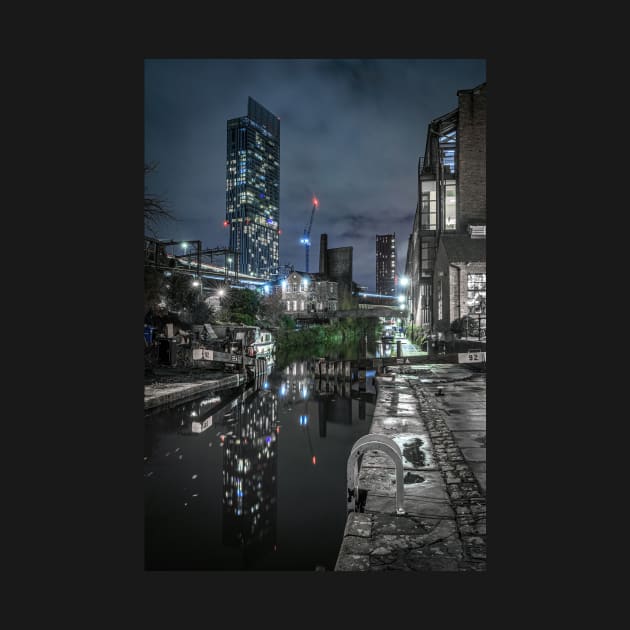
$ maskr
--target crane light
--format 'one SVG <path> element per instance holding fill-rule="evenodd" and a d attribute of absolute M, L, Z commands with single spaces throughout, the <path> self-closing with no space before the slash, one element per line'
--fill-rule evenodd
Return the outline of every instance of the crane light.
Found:
<path fill-rule="evenodd" d="M 319 203 L 317 198 L 314 195 L 313 200 L 313 204 L 316 206 L 318 206 Z"/>

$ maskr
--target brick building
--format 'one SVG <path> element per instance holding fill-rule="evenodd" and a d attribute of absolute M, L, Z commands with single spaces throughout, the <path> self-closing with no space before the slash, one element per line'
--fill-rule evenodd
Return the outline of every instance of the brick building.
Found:
<path fill-rule="evenodd" d="M 485 242 L 486 232 L 486 82 L 472 89 L 458 91 L 458 108 L 431 121 L 427 130 L 425 152 L 418 162 L 418 200 L 412 233 L 409 238 L 405 273 L 410 280 L 407 290 L 407 304 L 415 325 L 429 332 L 447 331 L 453 321 L 470 314 L 483 315 L 485 328 L 486 266 Z"/>
<path fill-rule="evenodd" d="M 338 290 L 336 282 L 321 278 L 319 274 L 307 274 L 293 271 L 281 282 L 283 307 L 289 315 L 302 315 L 308 313 L 314 313 L 318 314 L 332 312 L 337 310 Z"/>
<path fill-rule="evenodd" d="M 353 295 L 354 294 L 352 277 L 353 269 L 353 247 L 328 248 L 328 239 L 327 234 L 322 234 L 320 238 L 319 267 L 319 278 L 323 280 L 327 279 L 337 284 L 339 309 L 345 309 L 352 308 L 354 304 Z"/>

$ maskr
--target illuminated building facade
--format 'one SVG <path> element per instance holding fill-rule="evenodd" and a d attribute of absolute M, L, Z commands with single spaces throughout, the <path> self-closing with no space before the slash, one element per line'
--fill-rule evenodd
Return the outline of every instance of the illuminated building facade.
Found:
<path fill-rule="evenodd" d="M 238 272 L 267 279 L 277 275 L 279 260 L 280 131 L 280 119 L 249 96 L 247 116 L 228 120 L 227 126 L 226 189 L 226 215 L 225 226 L 230 229 L 229 247 L 237 253 Z"/>
<path fill-rule="evenodd" d="M 292 272 L 281 282 L 282 294 L 282 301 L 287 314 L 319 313 L 336 311 L 338 298 L 336 282 L 320 279 L 320 274 L 309 274 Z"/>
<path fill-rule="evenodd" d="M 382 295 L 395 295 L 396 289 L 396 271 L 397 267 L 396 246 L 395 234 L 389 234 L 385 235 L 376 235 L 376 293 Z"/>

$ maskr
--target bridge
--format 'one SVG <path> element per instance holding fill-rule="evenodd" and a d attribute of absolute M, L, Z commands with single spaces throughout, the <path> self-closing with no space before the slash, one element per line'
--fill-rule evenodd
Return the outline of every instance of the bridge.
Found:
<path fill-rule="evenodd" d="M 358 318 L 385 317 L 383 318 L 398 318 L 405 317 L 407 313 L 406 309 L 398 307 L 383 305 L 363 304 L 359 303 L 358 307 L 354 309 L 337 310 L 334 315 L 339 318 L 345 318 L 349 317 Z"/>
<path fill-rule="evenodd" d="M 322 323 L 333 319 L 352 318 L 402 318 L 407 316 L 407 310 L 396 307 L 383 305 L 363 304 L 359 303 L 357 308 L 332 311 L 299 312 L 290 314 L 298 321 L 308 321 L 312 323 Z"/>

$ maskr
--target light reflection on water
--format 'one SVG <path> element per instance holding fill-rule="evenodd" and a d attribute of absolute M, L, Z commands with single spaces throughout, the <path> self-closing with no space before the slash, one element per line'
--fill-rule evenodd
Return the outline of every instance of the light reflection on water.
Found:
<path fill-rule="evenodd" d="M 171 409 L 150 414 L 145 421 L 145 565 L 147 569 L 222 569 L 314 570 L 317 565 L 333 570 L 346 521 L 345 480 L 346 460 L 355 441 L 368 432 L 374 407 L 374 391 L 369 380 L 367 392 L 359 392 L 356 384 L 316 379 L 314 362 L 299 361 L 270 373 L 265 390 L 212 394 Z"/>

